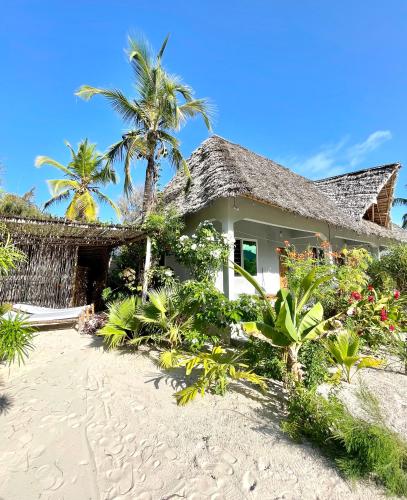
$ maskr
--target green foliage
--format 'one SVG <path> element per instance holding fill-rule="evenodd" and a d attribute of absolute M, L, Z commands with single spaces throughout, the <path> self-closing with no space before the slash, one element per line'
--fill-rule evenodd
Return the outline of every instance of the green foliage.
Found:
<path fill-rule="evenodd" d="M 51 158 L 44 156 L 38 156 L 35 161 L 36 166 L 50 165 L 61 171 L 65 176 L 61 179 L 47 180 L 52 197 L 43 205 L 45 209 L 62 201 L 70 200 L 64 216 L 68 219 L 90 222 L 98 220 L 98 202 L 107 203 L 120 218 L 120 211 L 113 201 L 100 191 L 100 187 L 117 181 L 116 175 L 110 164 L 106 161 L 105 156 L 97 152 L 95 144 L 90 144 L 87 139 L 80 142 L 76 153 L 68 141 L 66 143 L 72 158 L 68 165 L 64 166 Z"/>
<path fill-rule="evenodd" d="M 219 346 L 215 346 L 210 353 L 202 352 L 195 354 L 185 354 L 174 351 L 163 352 L 160 359 L 162 368 L 168 369 L 180 367 L 185 367 L 185 372 L 187 376 L 191 375 L 194 370 L 200 372 L 197 380 L 190 385 L 174 394 L 178 405 L 185 405 L 194 399 L 200 393 L 203 397 L 207 391 L 211 391 L 221 395 L 225 394 L 230 380 L 244 380 L 259 386 L 264 391 L 267 387 L 263 378 L 249 370 L 247 365 L 239 361 L 244 353 L 229 352 Z"/>
<path fill-rule="evenodd" d="M 178 297 L 178 290 L 175 288 L 164 288 L 156 290 L 151 290 L 148 294 L 148 300 L 145 304 L 141 304 L 137 311 L 136 317 L 144 327 L 146 334 L 138 336 L 129 342 L 132 345 L 139 345 L 140 343 L 152 340 L 159 343 L 164 342 L 169 343 L 171 347 L 175 347 L 180 344 L 185 334 L 192 329 L 193 323 L 191 316 L 185 314 L 183 308 L 179 306 Z"/>
<path fill-rule="evenodd" d="M 320 285 L 328 280 L 329 276 L 316 277 L 316 268 L 312 269 L 303 279 L 297 287 L 297 294 L 286 289 L 281 289 L 278 293 L 274 306 L 272 306 L 259 283 L 248 273 L 235 263 L 234 268 L 251 283 L 259 293 L 265 302 L 262 321 L 244 322 L 243 327 L 246 333 L 257 337 L 275 346 L 287 349 L 287 370 L 293 376 L 294 380 L 300 380 L 302 375 L 298 361 L 298 355 L 301 345 L 320 336 L 329 324 L 329 320 L 323 320 L 323 306 L 318 302 L 311 306 L 309 304 L 315 291 Z"/>
<path fill-rule="evenodd" d="M 4 318 L 0 317 L 0 361 L 4 361 L 10 365 L 14 362 L 17 361 L 19 365 L 24 362 L 30 350 L 34 348 L 32 341 L 36 330 L 27 322 L 24 315 L 18 314 L 12 318 Z"/>
<path fill-rule="evenodd" d="M 147 215 L 142 225 L 142 230 L 146 232 L 151 238 L 152 242 L 152 251 L 155 259 L 159 259 L 163 254 L 172 252 L 177 247 L 179 238 L 184 227 L 184 223 L 174 208 L 170 207 L 168 208 L 163 206 L 161 202 L 158 203 L 154 210 Z"/>
<path fill-rule="evenodd" d="M 47 219 L 51 217 L 43 212 L 33 203 L 34 189 L 26 193 L 22 197 L 15 194 L 4 192 L 0 193 L 0 214 L 7 216 L 31 217 L 43 219 Z"/>
<path fill-rule="evenodd" d="M 364 356 L 359 354 L 360 342 L 359 337 L 353 332 L 347 330 L 343 330 L 334 336 L 327 339 L 325 345 L 332 358 L 332 362 L 345 372 L 347 382 L 350 383 L 353 375 L 361 369 L 381 366 L 383 363 L 382 361 L 369 356 Z"/>
<path fill-rule="evenodd" d="M 133 295 L 138 292 L 142 271 L 142 267 L 145 254 L 145 246 L 144 242 L 137 242 L 132 244 L 121 247 L 115 250 L 112 256 L 112 264 L 110 268 L 107 282 L 108 286 L 103 293 L 103 298 L 106 303 L 117 300 L 121 300 L 125 298 Z"/>
<path fill-rule="evenodd" d="M 133 296 L 120 301 L 117 301 L 110 304 L 108 308 L 108 318 L 107 322 L 103 328 L 97 334 L 103 336 L 105 344 L 108 348 L 116 348 L 123 345 L 131 339 L 140 331 L 140 322 L 136 316 L 137 311 L 140 304 L 140 298 Z"/>
<path fill-rule="evenodd" d="M 210 221 L 203 221 L 198 226 L 192 236 L 182 235 L 179 239 L 174 252 L 177 260 L 188 268 L 194 278 L 199 281 L 214 282 L 217 273 L 227 262 L 229 255 L 231 243 L 226 235 L 220 234 Z"/>
<path fill-rule="evenodd" d="M 286 421 L 283 425 L 283 429 L 296 439 L 304 437 L 321 447 L 326 452 L 335 459 L 340 470 L 350 478 L 363 478 L 376 480 L 383 484 L 389 493 L 402 496 L 407 494 L 407 445 L 394 433 L 386 428 L 383 423 L 377 421 L 377 411 L 373 417 L 374 422 L 370 423 L 352 416 L 337 398 L 331 397 L 327 400 L 313 391 L 309 391 L 298 386 L 291 396 L 288 403 L 288 416 Z"/>
<path fill-rule="evenodd" d="M 5 275 L 17 267 L 19 263 L 23 262 L 26 258 L 25 254 L 16 247 L 14 245 L 8 232 L 4 227 L 0 226 L 0 276 Z"/>
<path fill-rule="evenodd" d="M 274 346 L 268 343 L 258 339 L 250 337 L 245 347 L 245 352 L 244 359 L 254 372 L 262 376 L 280 381 L 284 379 L 286 374 L 286 363 L 282 349 Z"/>
<path fill-rule="evenodd" d="M 302 346 L 298 356 L 299 363 L 304 367 L 304 378 L 303 382 L 306 388 L 311 388 L 316 387 L 322 383 L 331 380 L 328 374 L 329 362 L 329 357 L 327 351 L 320 340 L 305 342 Z"/>
<path fill-rule="evenodd" d="M 390 290 L 396 288 L 403 293 L 407 293 L 407 244 L 400 244 L 392 247 L 385 253 L 382 255 L 380 260 L 374 260 L 369 269 L 369 274 L 372 278 L 373 285 L 379 288 Z"/>
<path fill-rule="evenodd" d="M 307 248 L 304 252 L 298 253 L 295 248 L 287 242 L 287 246 L 284 258 L 287 269 L 288 288 L 296 293 L 303 279 L 311 270 L 315 269 L 315 275 L 317 279 L 323 276 L 330 276 L 331 279 L 320 284 L 313 294 L 315 301 L 321 302 L 327 318 L 345 310 L 349 294 L 353 291 L 359 291 L 366 287 L 369 280 L 367 271 L 372 258 L 368 251 L 363 248 L 357 248 L 349 250 L 345 248 L 339 253 L 328 253 L 329 245 L 325 242 L 321 242 L 320 246 L 325 249 L 325 257 L 330 257 L 338 262 L 339 257 L 342 262 L 340 265 L 316 258 L 313 253 L 311 248 Z"/>

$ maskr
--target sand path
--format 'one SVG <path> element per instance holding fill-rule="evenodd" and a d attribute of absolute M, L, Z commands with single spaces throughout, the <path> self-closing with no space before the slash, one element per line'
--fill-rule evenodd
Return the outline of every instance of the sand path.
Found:
<path fill-rule="evenodd" d="M 171 395 L 178 381 L 161 373 L 148 356 L 104 351 L 92 338 L 78 335 L 74 330 L 40 333 L 35 340 L 36 349 L 24 367 L 0 368 L 3 385 L 0 390 L 0 498 L 8 500 L 59 499 L 72 500 L 123 499 L 275 499 L 279 498 L 294 499 L 384 498 L 380 491 L 369 485 L 352 486 L 343 480 L 333 466 L 309 446 L 294 444 L 279 431 L 278 422 L 281 415 L 278 397 L 267 400 L 241 386 L 225 397 L 211 396 L 196 401 L 185 408 L 177 408 Z"/>

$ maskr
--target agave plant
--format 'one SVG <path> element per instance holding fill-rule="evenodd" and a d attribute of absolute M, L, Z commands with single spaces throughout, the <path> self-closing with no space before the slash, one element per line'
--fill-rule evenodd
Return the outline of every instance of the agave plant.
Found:
<path fill-rule="evenodd" d="M 248 280 L 260 295 L 265 303 L 262 321 L 250 322 L 243 323 L 243 329 L 247 334 L 268 342 L 277 347 L 285 349 L 287 354 L 287 369 L 295 381 L 300 381 L 302 377 L 301 365 L 298 361 L 298 354 L 301 347 L 305 342 L 316 339 L 325 332 L 328 325 L 333 318 L 323 321 L 323 308 L 320 301 L 309 307 L 309 303 L 313 293 L 319 285 L 330 279 L 330 276 L 324 276 L 317 279 L 315 268 L 304 278 L 300 284 L 297 294 L 287 289 L 282 289 L 278 292 L 276 303 L 272 305 L 261 286 L 251 275 L 238 265 L 233 263 L 235 270 Z"/>
<path fill-rule="evenodd" d="M 108 318 L 107 322 L 103 328 L 97 334 L 104 337 L 104 341 L 107 347 L 111 349 L 121 346 L 138 332 L 140 328 L 140 322 L 136 316 L 137 311 L 140 304 L 140 298 L 134 296 L 115 302 L 109 305 L 108 312 Z"/>
<path fill-rule="evenodd" d="M 0 226 L 0 276 L 8 274 L 12 270 L 16 268 L 19 263 L 23 262 L 26 258 L 25 254 L 16 247 L 14 245 L 9 234 L 4 226 Z"/>
<path fill-rule="evenodd" d="M 181 341 L 183 336 L 186 332 L 190 331 L 193 325 L 193 317 L 185 315 L 184 308 L 179 307 L 177 289 L 168 287 L 155 290 L 151 290 L 148 294 L 148 301 L 139 307 L 136 316 L 137 320 L 151 333 L 137 337 L 131 340 L 130 344 L 137 345 L 143 342 L 151 340 L 162 342 L 168 342 L 173 347 L 177 346 Z"/>
<path fill-rule="evenodd" d="M 6 318 L 0 317 L 0 361 L 4 361 L 10 365 L 14 362 L 17 361 L 19 365 L 24 362 L 30 350 L 34 348 L 32 341 L 36 330 L 27 321 L 25 316 L 19 313 L 14 316 Z"/>
<path fill-rule="evenodd" d="M 351 331 L 345 330 L 340 332 L 334 337 L 326 341 L 325 345 L 331 356 L 332 362 L 338 366 L 341 370 L 345 372 L 347 382 L 350 383 L 353 376 L 360 370 L 364 368 L 375 367 L 380 367 L 384 361 L 368 356 L 359 355 L 360 341 L 358 335 Z"/>
<path fill-rule="evenodd" d="M 160 358 L 161 368 L 168 369 L 180 367 L 185 367 L 185 372 L 188 377 L 195 370 L 201 370 L 201 373 L 196 382 L 179 391 L 174 394 L 178 405 L 183 406 L 192 401 L 200 393 L 203 397 L 206 391 L 211 390 L 219 394 L 224 395 L 227 389 L 229 379 L 234 380 L 246 380 L 260 387 L 260 389 L 265 390 L 267 386 L 264 378 L 247 369 L 249 366 L 239 361 L 245 352 L 236 353 L 227 351 L 220 346 L 216 346 L 209 352 L 202 352 L 195 354 L 186 354 L 173 350 L 162 353 Z"/>

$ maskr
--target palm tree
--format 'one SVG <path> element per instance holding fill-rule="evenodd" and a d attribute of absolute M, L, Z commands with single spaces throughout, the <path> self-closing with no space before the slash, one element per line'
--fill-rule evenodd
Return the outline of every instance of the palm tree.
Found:
<path fill-rule="evenodd" d="M 162 67 L 162 59 L 168 40 L 167 35 L 158 53 L 154 56 L 148 43 L 143 40 L 137 41 L 130 38 L 128 53 L 135 77 L 136 98 L 128 98 L 118 89 L 108 90 L 84 85 L 75 94 L 87 100 L 98 94 L 104 96 L 112 106 L 130 126 L 129 130 L 122 135 L 121 139 L 110 147 L 106 155 L 110 162 L 124 161 L 125 177 L 124 191 L 128 194 L 132 191 L 131 164 L 133 160 L 146 160 L 146 168 L 142 212 L 142 221 L 151 211 L 155 204 L 159 174 L 159 160 L 164 157 L 177 169 L 183 169 L 186 175 L 189 176 L 188 167 L 181 153 L 178 139 L 172 133 L 180 129 L 187 119 L 200 115 L 203 119 L 207 128 L 211 130 L 210 107 L 207 100 L 194 98 L 192 89 L 181 81 L 179 77 L 170 74 Z M 147 243 L 143 290 L 143 300 L 146 296 L 148 283 L 147 275 L 151 262 L 151 241 L 147 236 Z"/>
<path fill-rule="evenodd" d="M 35 160 L 35 166 L 51 165 L 66 174 L 63 179 L 47 180 L 52 197 L 44 205 L 44 209 L 64 200 L 71 199 L 65 213 L 66 219 L 92 222 L 97 219 L 99 202 L 108 204 L 120 218 L 120 211 L 111 199 L 100 191 L 100 187 L 118 181 L 110 162 L 95 150 L 96 145 L 90 143 L 86 140 L 81 141 L 76 152 L 68 142 L 65 143 L 70 151 L 72 159 L 66 167 L 50 157 L 38 156 Z"/>
<path fill-rule="evenodd" d="M 405 198 L 395 198 L 393 202 L 393 206 L 407 206 L 407 199 Z M 402 227 L 403 229 L 407 229 L 407 213 L 405 213 L 402 218 Z"/>

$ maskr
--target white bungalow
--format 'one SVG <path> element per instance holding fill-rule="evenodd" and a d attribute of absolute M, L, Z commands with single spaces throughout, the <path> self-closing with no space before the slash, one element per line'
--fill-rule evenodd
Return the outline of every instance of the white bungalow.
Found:
<path fill-rule="evenodd" d="M 201 144 L 188 161 L 192 179 L 189 186 L 183 174 L 177 174 L 164 191 L 165 203 L 173 203 L 181 214 L 185 216 L 187 232 L 192 232 L 199 222 L 211 219 L 217 229 L 235 239 L 230 258 L 251 272 L 270 294 L 276 294 L 284 277 L 284 269 L 277 248 L 284 248 L 284 241 L 289 240 L 298 250 L 310 246 L 322 257 L 323 251 L 318 245 L 323 240 L 328 240 L 333 251 L 362 245 L 378 257 L 383 249 L 395 242 L 407 242 L 407 232 L 391 223 L 390 214 L 395 183 L 400 164 L 393 164 L 376 167 L 317 181 L 311 181 L 272 161 L 218 136 L 212 136 Z M 225 269 L 217 278 L 217 286 L 230 298 L 235 298 L 241 293 L 253 293 L 252 287 L 231 269 Z M 176 265 L 172 258 L 167 256 L 167 264 L 174 268 L 181 277 L 186 277 L 185 270 Z"/>

